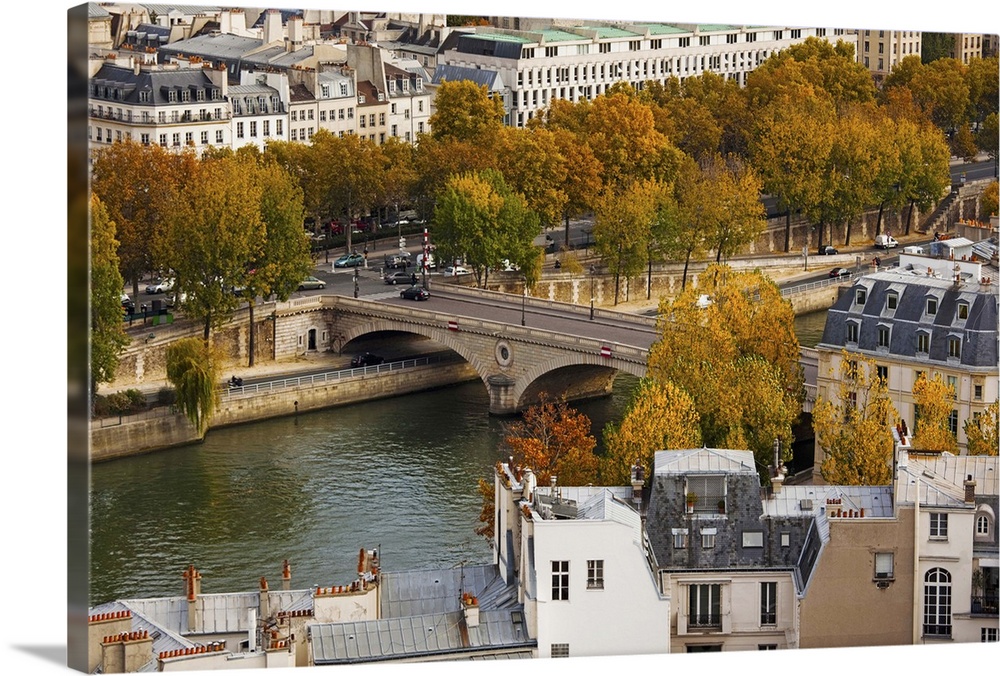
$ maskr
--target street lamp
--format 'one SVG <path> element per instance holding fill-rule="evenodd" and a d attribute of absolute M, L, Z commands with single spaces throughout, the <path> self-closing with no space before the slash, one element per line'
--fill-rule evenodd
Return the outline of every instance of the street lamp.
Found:
<path fill-rule="evenodd" d="M 590 320 L 594 320 L 594 304 L 595 300 L 594 285 L 595 280 L 594 278 L 596 270 L 593 264 L 590 268 L 590 280 L 591 284 L 590 305 Z"/>

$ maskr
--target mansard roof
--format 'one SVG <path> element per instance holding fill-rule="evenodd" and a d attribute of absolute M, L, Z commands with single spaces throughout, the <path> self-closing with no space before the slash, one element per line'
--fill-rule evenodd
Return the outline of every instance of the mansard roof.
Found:
<path fill-rule="evenodd" d="M 181 101 L 169 101 L 169 91 L 222 90 L 214 84 L 201 68 L 153 69 L 140 69 L 138 73 L 132 68 L 105 63 L 91 80 L 91 87 L 97 87 L 96 97 L 92 92 L 91 97 L 124 103 L 147 105 L 160 105 L 175 104 Z M 140 100 L 140 92 L 146 92 L 149 97 L 144 100 Z"/>

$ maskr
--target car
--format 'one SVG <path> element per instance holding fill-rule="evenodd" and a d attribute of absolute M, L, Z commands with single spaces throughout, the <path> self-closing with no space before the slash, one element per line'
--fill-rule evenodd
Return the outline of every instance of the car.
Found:
<path fill-rule="evenodd" d="M 352 367 L 361 367 L 380 364 L 384 362 L 384 357 L 367 352 L 356 356 L 352 359 L 351 364 Z"/>
<path fill-rule="evenodd" d="M 298 286 L 298 290 L 325 289 L 326 285 L 326 282 L 310 275 L 305 278 Z"/>
<path fill-rule="evenodd" d="M 384 255 L 384 263 L 385 267 L 395 269 L 402 268 L 404 269 L 409 266 L 411 257 L 410 253 L 405 251 L 400 253 Z"/>
<path fill-rule="evenodd" d="M 819 255 L 838 255 L 838 250 L 832 246 L 828 245 L 824 245 L 819 247 L 818 252 Z"/>
<path fill-rule="evenodd" d="M 124 313 L 129 315 L 135 313 L 135 303 L 127 294 L 123 293 L 121 295 L 121 305 Z"/>
<path fill-rule="evenodd" d="M 448 266 L 441 271 L 444 276 L 456 276 L 464 274 L 469 274 L 470 272 L 466 267 L 460 266 L 454 265 L 456 266 Z"/>
<path fill-rule="evenodd" d="M 364 256 L 362 254 L 354 252 L 356 253 L 346 254 L 337 259 L 334 263 L 334 267 L 342 268 L 351 267 L 356 267 L 363 264 L 364 260 Z"/>
<path fill-rule="evenodd" d="M 158 279 L 146 287 L 146 293 L 151 295 L 165 293 L 172 290 L 174 286 L 174 278 L 168 278 L 166 279 Z"/>
<path fill-rule="evenodd" d="M 405 284 L 412 284 L 415 273 L 409 273 L 405 271 L 397 271 L 384 275 L 384 283 L 388 285 Z"/>
<path fill-rule="evenodd" d="M 851 271 L 845 268 L 841 267 L 835 267 L 830 271 L 829 276 L 831 278 L 838 278 L 847 277 L 851 275 Z"/>
<path fill-rule="evenodd" d="M 899 242 L 889 235 L 879 235 L 875 238 L 874 245 L 875 248 L 885 249 L 896 248 Z"/>
<path fill-rule="evenodd" d="M 401 291 L 399 296 L 403 299 L 418 300 L 427 300 L 430 296 L 429 292 L 421 286 L 414 285 Z"/>

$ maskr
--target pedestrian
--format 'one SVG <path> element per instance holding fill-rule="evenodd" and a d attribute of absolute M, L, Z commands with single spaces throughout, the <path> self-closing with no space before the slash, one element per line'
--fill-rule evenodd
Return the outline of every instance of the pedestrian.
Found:
<path fill-rule="evenodd" d="M 415 270 L 411 275 L 411 284 L 416 286 L 417 282 L 417 276 Z"/>

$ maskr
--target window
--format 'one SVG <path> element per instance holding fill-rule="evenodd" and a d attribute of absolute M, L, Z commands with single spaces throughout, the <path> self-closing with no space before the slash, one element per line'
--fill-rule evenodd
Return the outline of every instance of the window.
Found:
<path fill-rule="evenodd" d="M 159 142 L 160 146 L 165 147 L 167 147 L 168 143 L 168 139 L 167 134 L 164 133 L 159 135 Z M 99 141 L 99 137 L 98 135 L 98 139 Z"/>
<path fill-rule="evenodd" d="M 917 333 L 917 343 L 916 352 L 927 353 L 929 352 L 929 340 L 930 336 L 926 333 Z"/>
<path fill-rule="evenodd" d="M 878 329 L 878 347 L 884 347 L 888 349 L 890 341 L 890 327 L 881 327 L 881 325 Z"/>
<path fill-rule="evenodd" d="M 940 568 L 933 568 L 925 574 L 924 594 L 923 631 L 924 635 L 939 636 L 951 636 L 951 589 L 950 574 L 947 570 Z"/>
<path fill-rule="evenodd" d="M 981 514 L 977 516 L 976 523 L 976 536 L 990 536 L 990 520 L 988 514 Z"/>
<path fill-rule="evenodd" d="M 604 565 L 604 560 L 588 560 L 587 564 L 588 568 L 587 589 L 604 589 L 604 577 L 603 573 Z"/>
<path fill-rule="evenodd" d="M 662 49 L 662 39 L 652 39 L 650 42 L 650 49 L 657 50 Z"/>
<path fill-rule="evenodd" d="M 948 356 L 952 358 L 961 358 L 961 339 L 956 337 L 950 337 L 948 341 Z"/>
<path fill-rule="evenodd" d="M 557 56 L 557 47 L 553 46 L 545 46 L 545 56 L 549 58 Z"/>
<path fill-rule="evenodd" d="M 690 37 L 683 37 L 679 39 L 679 46 L 683 48 L 691 46 L 690 45 Z"/>
<path fill-rule="evenodd" d="M 956 398 L 958 391 L 958 380 L 957 376 L 946 376 L 946 382 L 949 388 L 951 389 L 950 396 L 952 399 Z"/>
<path fill-rule="evenodd" d="M 990 642 L 998 642 L 998 627 L 981 627 L 981 642 L 987 643 Z"/>
<path fill-rule="evenodd" d="M 688 529 L 684 528 L 673 528 L 672 532 L 675 549 L 684 549 L 687 547 L 688 535 Z"/>
<path fill-rule="evenodd" d="M 801 29 L 792 29 L 791 32 L 791 39 L 800 39 L 801 37 Z"/>
<path fill-rule="evenodd" d="M 746 34 L 746 42 L 756 42 L 756 38 L 757 36 L 756 32 L 750 32 Z"/>
<path fill-rule="evenodd" d="M 706 46 L 710 45 L 710 36 L 699 36 L 699 45 L 702 46 Z"/>
<path fill-rule="evenodd" d="M 776 602 L 777 582 L 760 582 L 760 625 L 772 625 L 776 624 Z"/>
<path fill-rule="evenodd" d="M 737 34 L 732 34 L 732 33 L 726 35 L 726 40 L 727 44 L 735 44 L 737 41 Z"/>
<path fill-rule="evenodd" d="M 552 573 L 552 600 L 568 600 L 569 594 L 569 561 L 551 561 Z"/>
<path fill-rule="evenodd" d="M 216 144 L 222 144 L 224 141 L 224 132 L 221 130 L 216 130 L 216 136 L 215 140 Z"/>
<path fill-rule="evenodd" d="M 877 378 L 881 380 L 884 384 L 888 382 L 888 366 L 876 366 L 876 372 Z"/>
<path fill-rule="evenodd" d="M 721 622 L 721 584 L 716 584 L 689 585 L 689 607 L 688 626 L 719 626 Z"/>
<path fill-rule="evenodd" d="M 369 116 L 369 126 L 374 127 L 375 127 L 376 123 L 376 116 L 373 112 Z"/>
<path fill-rule="evenodd" d="M 981 401 L 983 397 L 983 385 L 978 383 L 973 385 L 973 398 L 978 401 Z"/>
<path fill-rule="evenodd" d="M 696 497 L 694 507 L 694 512 L 701 513 L 719 513 L 719 501 L 725 503 L 725 478 L 721 476 L 688 476 L 686 493 L 694 493 Z"/>
<path fill-rule="evenodd" d="M 937 298 L 928 298 L 926 302 L 926 314 L 931 315 L 936 315 L 937 309 Z"/>
<path fill-rule="evenodd" d="M 958 426 L 958 411 L 953 409 L 949 414 L 948 421 L 949 430 L 953 436 L 957 438 Z"/>
<path fill-rule="evenodd" d="M 180 133 L 178 132 L 172 134 L 172 144 L 174 147 L 178 147 L 181 145 L 180 138 Z"/>
<path fill-rule="evenodd" d="M 552 658 L 569 658 L 569 644 L 566 643 L 551 644 L 550 654 Z"/>
<path fill-rule="evenodd" d="M 297 121 L 297 112 L 296 110 L 292 110 L 291 113 L 291 121 Z"/>
<path fill-rule="evenodd" d="M 275 121 L 276 129 L 276 135 L 278 136 L 282 136 L 283 134 L 283 120 L 280 120 L 280 119 Z"/>
<path fill-rule="evenodd" d="M 717 532 L 717 528 L 704 528 L 700 530 L 702 541 L 702 549 L 710 549 L 715 547 L 716 536 Z"/>
<path fill-rule="evenodd" d="M 782 40 L 783 38 L 783 31 L 778 30 L 780 31 L 774 31 L 773 38 L 775 40 Z"/>
<path fill-rule="evenodd" d="M 249 129 L 250 137 L 255 138 L 257 137 L 257 121 L 251 121 Z"/>
<path fill-rule="evenodd" d="M 856 289 L 855 304 L 860 305 L 864 305 L 866 301 L 867 293 L 867 289 L 861 288 Z"/>
<path fill-rule="evenodd" d="M 763 547 L 763 531 L 744 531 L 742 535 L 742 546 L 745 548 L 758 548 Z"/>
<path fill-rule="evenodd" d="M 207 131 L 202 131 L 200 134 L 200 141 L 202 145 L 207 145 L 209 142 L 209 136 Z"/>
<path fill-rule="evenodd" d="M 237 138 L 244 138 L 244 122 L 237 122 Z"/>
<path fill-rule="evenodd" d="M 385 113 L 383 112 L 384 113 L 379 113 L 379 124 L 380 126 L 384 126 L 386 117 Z"/>
<path fill-rule="evenodd" d="M 853 322 L 849 322 L 846 324 L 847 328 L 847 342 L 854 343 L 858 343 L 858 324 Z"/>
<path fill-rule="evenodd" d="M 896 310 L 898 303 L 898 293 L 893 291 L 888 293 L 887 296 L 886 306 L 887 310 Z"/>
<path fill-rule="evenodd" d="M 947 539 L 948 535 L 948 514 L 944 513 L 930 513 L 930 539 Z"/>
<path fill-rule="evenodd" d="M 781 547 L 785 548 L 790 546 L 790 532 L 782 532 L 780 535 L 780 543 Z"/>
<path fill-rule="evenodd" d="M 890 552 L 875 552 L 875 558 L 874 577 L 878 579 L 891 579 L 895 576 L 893 567 L 894 561 L 894 555 Z"/>
<path fill-rule="evenodd" d="M 599 43 L 599 53 L 610 53 L 611 49 L 611 43 Z"/>
<path fill-rule="evenodd" d="M 263 120 L 263 137 L 270 137 L 270 120 Z"/>
<path fill-rule="evenodd" d="M 777 644 L 758 644 L 758 651 L 768 651 L 777 650 Z"/>

